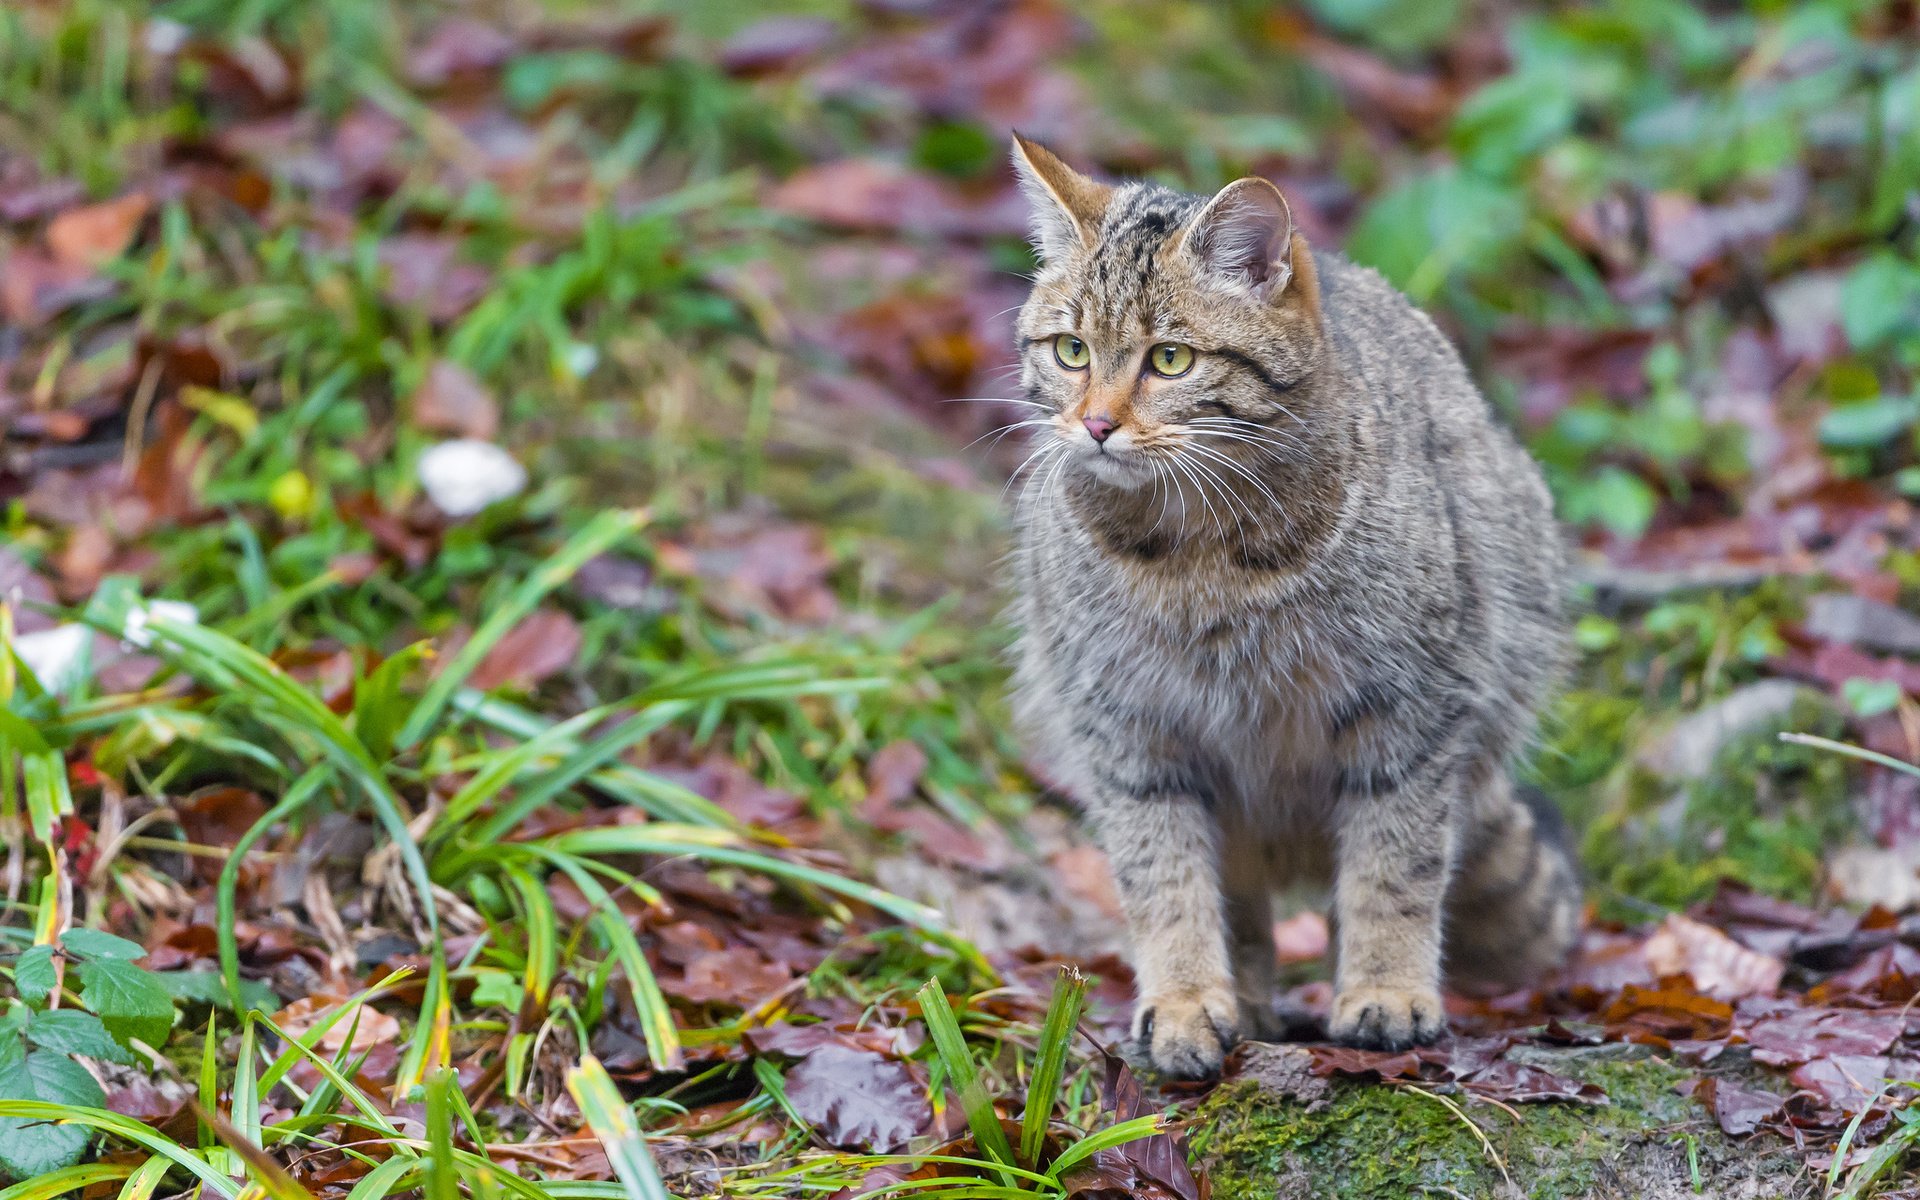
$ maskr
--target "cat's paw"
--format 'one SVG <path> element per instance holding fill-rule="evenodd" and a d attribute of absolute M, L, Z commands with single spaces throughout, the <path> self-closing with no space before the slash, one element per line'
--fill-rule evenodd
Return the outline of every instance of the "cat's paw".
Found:
<path fill-rule="evenodd" d="M 1206 1079 L 1218 1074 L 1227 1052 L 1239 1041 L 1236 999 L 1229 988 L 1194 993 L 1171 993 L 1139 999 L 1134 1025 L 1135 1039 L 1156 1071 L 1173 1079 Z"/>
<path fill-rule="evenodd" d="M 1349 987 L 1335 996 L 1328 1028 L 1332 1040 L 1363 1048 L 1396 1051 L 1433 1042 L 1446 1030 L 1446 1020 L 1440 996 L 1432 989 L 1381 987 Z"/>

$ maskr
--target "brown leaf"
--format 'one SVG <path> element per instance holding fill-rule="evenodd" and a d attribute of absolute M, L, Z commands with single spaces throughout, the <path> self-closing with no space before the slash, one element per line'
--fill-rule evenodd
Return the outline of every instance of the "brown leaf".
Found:
<path fill-rule="evenodd" d="M 1205 1200 L 1211 1190 L 1204 1176 L 1197 1180 L 1189 1166 L 1185 1136 L 1170 1132 L 1159 1132 L 1114 1148 L 1112 1154 L 1131 1165 L 1137 1173 L 1136 1188 L 1152 1180 L 1163 1194 L 1183 1200 Z M 1105 1074 L 1102 1089 L 1102 1105 L 1119 1121 L 1131 1120 L 1146 1113 L 1141 1084 L 1126 1063 L 1116 1055 L 1103 1051 Z"/>
<path fill-rule="evenodd" d="M 835 36 L 836 28 L 833 22 L 819 18 L 799 16 L 774 16 L 757 21 L 741 29 L 726 41 L 719 51 L 719 65 L 729 73 L 742 77 L 755 78 L 794 68 L 829 44 Z"/>
<path fill-rule="evenodd" d="M 659 982 L 664 992 L 695 1004 L 715 1003 L 744 1008 L 751 1007 L 775 996 L 791 982 L 792 976 L 785 968 L 747 947 L 736 946 L 712 951 L 692 958 L 678 978 L 662 973 Z"/>
<path fill-rule="evenodd" d="M 1508 1103 L 1559 1101 L 1593 1105 L 1609 1103 L 1605 1091 L 1597 1085 L 1569 1078 L 1529 1063 L 1517 1062 L 1502 1058 L 1489 1064 L 1462 1081 L 1462 1086 L 1470 1092 Z"/>
<path fill-rule="evenodd" d="M 1610 1025 L 1626 1026 L 1620 1032 L 1631 1039 L 1638 1035 L 1659 1039 L 1724 1037 L 1732 1025 L 1733 1009 L 1728 1003 L 1703 995 L 1691 987 L 1684 978 L 1664 980 L 1658 989 L 1628 985 L 1602 1012 L 1600 1017 Z"/>
<path fill-rule="evenodd" d="M 133 192 L 114 200 L 71 209 L 54 218 L 46 229 L 46 241 L 56 260 L 69 266 L 96 268 L 121 256 L 132 243 L 141 222 L 151 207 L 151 199 L 143 192 Z"/>
<path fill-rule="evenodd" d="M 363 1005 L 329 1027 L 317 1044 L 331 1055 L 335 1054 L 351 1040 L 351 1050 L 357 1052 L 396 1042 L 401 1032 L 399 1022 L 394 1018 L 369 1006 Z M 315 1028 L 326 1018 L 340 1009 L 347 1002 L 343 996 L 313 995 L 295 1001 L 275 1015 L 275 1023 L 289 1035 L 302 1035 Z"/>
<path fill-rule="evenodd" d="M 71 306 L 111 294 L 114 284 L 98 277 L 87 267 L 60 261 L 25 246 L 14 246 L 0 260 L 0 317 L 10 324 L 28 327 L 38 325 Z"/>
<path fill-rule="evenodd" d="M 1786 965 L 1780 959 L 1745 948 L 1716 928 L 1677 914 L 1671 914 L 1647 941 L 1643 950 L 1649 965 L 1658 976 L 1687 974 L 1702 993 L 1726 1001 L 1754 995 L 1770 995 L 1778 989 Z"/>
<path fill-rule="evenodd" d="M 932 1114 L 924 1085 L 916 1080 L 907 1066 L 893 1059 L 836 1043 L 816 1049 L 786 1074 L 786 1092 L 797 1113 L 812 1125 L 823 1140 L 840 1149 L 884 1153 L 894 1152 L 931 1123 Z"/>
<path fill-rule="evenodd" d="M 499 431 L 500 413 L 496 401 L 481 382 L 465 366 L 440 358 L 429 367 L 424 379 L 411 398 L 412 421 L 416 428 L 426 431 L 491 441 Z"/>
<path fill-rule="evenodd" d="M 928 763 L 927 755 L 919 746 L 909 740 L 897 740 L 883 747 L 873 755 L 868 764 L 866 806 L 870 808 L 886 808 L 912 796 Z"/>
<path fill-rule="evenodd" d="M 231 847 L 267 812 L 267 806 L 258 794 L 248 789 L 226 786 L 216 786 L 199 791 L 173 806 L 190 841 L 202 846 Z"/>
<path fill-rule="evenodd" d="M 1745 1086 L 1731 1079 L 1708 1077 L 1694 1095 L 1711 1108 L 1722 1130 L 1730 1136 L 1743 1137 L 1751 1134 L 1763 1125 L 1781 1114 L 1784 1098 L 1771 1092 Z"/>
<path fill-rule="evenodd" d="M 469 678 L 468 686 L 484 691 L 511 684 L 520 689 L 530 689 L 570 666 L 581 646 L 581 630 L 572 617 L 557 609 L 542 608 L 531 614 L 499 640 L 482 659 Z"/>
<path fill-rule="evenodd" d="M 719 608 L 734 615 L 768 614 L 804 624 L 823 624 L 837 612 L 837 602 L 825 582 L 833 562 L 818 528 L 794 523 L 758 521 L 743 513 L 718 520 L 701 532 L 696 546 L 662 541 L 657 550 L 660 563 L 668 569 L 694 575 L 713 585 L 706 597 Z"/>
<path fill-rule="evenodd" d="M 1855 1113 L 1875 1102 L 1889 1082 L 1920 1079 L 1920 1062 L 1910 1059 L 1888 1058 L 1875 1055 L 1838 1054 L 1809 1061 L 1792 1072 L 1788 1078 L 1795 1086 L 1812 1093 L 1828 1106 L 1848 1114 Z"/>
<path fill-rule="evenodd" d="M 1878 1013 L 1852 1009 L 1808 1007 L 1791 1009 L 1756 1020 L 1742 1029 L 1755 1060 L 1773 1066 L 1786 1066 L 1831 1056 L 1868 1056 L 1884 1054 L 1904 1030 L 1904 1020 L 1897 1013 Z"/>

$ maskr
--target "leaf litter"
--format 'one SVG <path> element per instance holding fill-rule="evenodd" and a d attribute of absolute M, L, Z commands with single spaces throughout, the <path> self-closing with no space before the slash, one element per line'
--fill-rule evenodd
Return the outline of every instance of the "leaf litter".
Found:
<path fill-rule="evenodd" d="M 93 315 L 149 299 L 120 268 L 157 256 L 170 206 L 220 214 L 230 235 L 291 234 L 311 260 L 296 292 L 348 315 L 352 275 L 436 348 L 407 391 L 376 386 L 371 420 L 336 435 L 346 527 L 317 567 L 404 608 L 396 582 L 473 549 L 457 522 L 522 522 L 533 475 L 512 432 L 526 427 L 493 365 L 529 347 L 487 340 L 490 304 L 527 268 L 581 268 L 566 246 L 595 197 L 590 160 L 562 137 L 607 79 L 684 65 L 665 20 L 593 27 L 543 18 L 512 27 L 456 17 L 420 33 L 401 73 L 430 118 L 424 130 L 370 104 L 308 112 L 303 48 L 292 40 L 145 25 L 152 68 L 191 62 L 203 76 L 210 126 L 197 141 L 161 144 L 112 191 L 0 154 L 0 491 L 36 529 L 32 559 L 0 558 L 21 660 L 75 687 L 81 647 L 48 646 L 56 600 L 83 606 L 117 575 L 165 586 L 159 546 L 238 511 L 272 543 L 303 528 L 325 483 L 289 459 L 264 489 L 209 488 L 236 431 L 294 399 L 278 392 L 293 328 L 230 340 L 211 317 L 184 328 Z M 1706 383 L 1748 439 L 1751 473 L 1683 455 L 1615 411 L 1658 404 L 1665 329 L 1510 318 L 1483 333 L 1484 366 L 1514 383 L 1523 430 L 1544 443 L 1596 573 L 1635 582 L 1656 613 L 1695 578 L 1823 577 L 1804 617 L 1730 653 L 1753 672 L 1844 700 L 1864 683 L 1892 685 L 1892 708 L 1848 718 L 1869 748 L 1913 758 L 1914 645 L 1897 600 L 1911 593 L 1912 487 L 1894 488 L 1908 376 L 1873 347 L 1889 331 L 1846 312 L 1859 231 L 1801 248 L 1792 231 L 1836 214 L 1824 166 L 1718 192 L 1622 183 L 1606 197 L 1567 200 L 1558 221 L 1609 302 L 1662 308 L 1670 324 L 1734 321 Z M 877 5 L 860 27 L 785 17 L 741 30 L 712 53 L 722 75 L 882 112 L 921 142 L 809 140 L 767 190 L 766 207 L 832 231 L 791 255 L 767 297 L 806 354 L 851 366 L 883 405 L 969 438 L 999 421 L 985 406 L 938 410 L 938 400 L 1001 393 L 1019 279 L 1004 268 L 1026 218 L 997 152 L 975 161 L 967 128 L 1032 127 L 1121 171 L 1147 165 L 1154 152 L 1100 113 L 1087 79 L 1067 65 L 1091 29 L 1061 4 Z M 1855 1116 L 1869 1139 L 1886 1133 L 1903 1098 L 1884 1085 L 1920 1071 L 1920 935 L 1895 912 L 1828 912 L 1730 887 L 1654 923 L 1597 925 L 1568 969 L 1536 990 L 1454 1002 L 1455 1035 L 1438 1047 L 1387 1056 L 1320 1044 L 1242 1047 L 1229 1071 L 1313 1105 L 1334 1085 L 1418 1086 L 1502 1103 L 1605 1103 L 1599 1088 L 1556 1074 L 1515 1049 L 1632 1041 L 1701 1070 L 1693 1095 L 1727 1133 L 1830 1148 Z M 901 954 L 895 922 L 730 868 L 709 871 L 675 856 L 633 856 L 640 870 L 604 904 L 558 873 L 534 889 L 569 924 L 608 913 L 634 936 L 678 1022 L 710 1032 L 683 1072 L 656 1063 L 633 995 L 611 988 L 587 1044 L 629 1089 L 691 1097 L 686 1123 L 658 1129 L 662 1157 L 684 1166 L 738 1138 L 748 1103 L 739 1075 L 703 1094 L 698 1073 L 753 1059 L 785 1065 L 784 1097 L 826 1144 L 846 1150 L 979 1150 L 928 1092 L 925 1025 L 907 1006 L 813 983 Z M 726 752 L 692 754 L 663 734 L 605 762 L 640 769 L 744 822 L 754 847 L 811 869 L 861 871 L 879 843 L 907 864 L 899 888 L 993 895 L 1002 911 L 990 965 L 1009 986 L 975 1011 L 1009 1023 L 1037 1021 L 1048 971 L 1077 959 L 1098 976 L 1088 1040 L 1119 1043 L 1128 977 L 1093 929 L 1114 924 L 1111 884 L 1081 835 L 1037 820 L 1039 849 L 951 806 L 925 733 L 866 745 L 835 778 L 773 787 Z M 749 506 L 713 512 L 580 568 L 572 601 L 536 604 L 475 663 L 468 685 L 551 703 L 608 645 L 596 606 L 659 621 L 688 601 L 737 628 L 831 629 L 848 620 L 847 562 L 830 528 Z M 282 824 L 239 865 L 239 967 L 278 991 L 290 1034 L 383 979 L 407 1024 L 375 1006 L 321 1044 L 361 1053 L 356 1079 L 391 1086 L 431 967 L 406 906 L 365 870 L 376 840 L 370 820 L 339 813 L 299 834 Z M 83 889 L 103 843 L 124 836 L 121 919 L 142 913 L 147 964 L 159 970 L 218 970 L 211 895 L 219 862 L 275 799 L 239 774 L 147 801 L 124 790 L 128 744 L 79 739 L 65 761 L 82 804 L 53 855 Z M 1462 104 L 1512 64 L 1466 27 L 1450 50 L 1388 53 L 1288 14 L 1247 35 L 1317 74 L 1352 106 L 1347 155 L 1389 160 L 1461 132 Z M 555 1080 L 582 1046 L 513 972 L 487 962 L 486 920 L 449 923 L 441 950 L 471 968 L 456 990 L 505 997 L 544 1032 L 526 1067 L 539 1120 L 579 1126 Z M 465 594 L 466 622 L 391 622 L 380 646 L 341 646 L 337 620 L 306 650 L 269 647 L 281 668 L 328 682 L 327 705 L 351 711 L 398 646 L 430 638 L 444 670 L 485 613 Z M 1061 1183 L 1073 1195 L 1204 1196 L 1175 1128 L 1097 1153 Z M 1362 200 L 1328 154 L 1235 149 L 1238 160 L 1298 187 L 1304 219 L 1336 239 L 1364 230 Z M 418 173 L 455 195 L 483 185 L 508 201 L 507 223 L 469 239 L 486 214 L 417 213 L 361 254 L 362 219 Z M 1862 768 L 1885 871 L 1912 871 L 1893 850 L 1920 840 L 1920 806 L 1888 767 Z M 1082 1055 L 1100 1096 L 1076 1115 L 1124 1122 L 1194 1093 L 1149 1093 L 1117 1056 Z M 103 692 L 187 685 L 101 634 L 92 664 Z M 451 801 L 478 764 L 441 758 L 409 765 L 405 800 L 423 814 Z M 533 812 L 505 840 L 524 843 L 567 830 L 647 827 L 592 807 Z M 607 1156 L 566 1136 L 526 1151 L 558 1177 L 610 1179 Z M 1325 921 L 1308 912 L 1275 930 L 1280 957 L 1308 967 L 1326 951 Z M 175 1118 L 181 1100 L 136 1080 L 107 1092 L 109 1106 L 143 1121 Z M 323 1153 L 290 1164 L 308 1187 L 350 1189 L 366 1165 Z M 180 849 L 153 847 L 105 814 L 151 821 L 161 799 L 180 824 Z M 402 425 L 453 442 L 407 442 L 428 507 L 386 466 Z M 1733 68 L 1754 81 L 1803 69 L 1752 46 Z M 453 1057 L 463 1083 L 498 1049 L 474 1042 Z M 103 989 L 145 987 L 108 961 L 90 968 Z M 544 347 L 555 380 L 583 361 L 573 345 Z M 1326 984 L 1308 981 L 1288 997 L 1310 1022 Z M 1766 1087 L 1716 1072 L 1741 1057 L 1765 1068 Z M 817 796 L 833 788 L 851 816 L 822 820 Z M 586 1004 L 589 982 L 561 974 L 564 1004 Z M 581 319 L 579 311 L 526 309 L 524 324 Z M 1614 433 L 1588 454 L 1580 430 L 1610 420 Z M 1727 739 L 1716 739 L 1690 774 L 1707 775 Z M 165 746 L 192 732 L 164 725 L 144 731 Z M 1865 21 L 1861 44 L 1896 36 Z M 619 206 L 651 199 L 623 183 Z"/>

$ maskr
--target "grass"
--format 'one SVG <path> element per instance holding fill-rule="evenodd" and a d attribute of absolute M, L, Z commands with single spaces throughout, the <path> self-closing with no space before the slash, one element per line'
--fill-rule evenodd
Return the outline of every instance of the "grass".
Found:
<path fill-rule="evenodd" d="M 152 1069 L 186 1074 L 201 1115 L 181 1138 L 92 1107 L 0 1099 L 0 1118 L 58 1122 L 108 1153 L 12 1184 L 0 1200 L 97 1190 L 301 1196 L 315 1154 L 357 1175 L 349 1196 L 659 1196 L 683 1163 L 746 1130 L 760 1151 L 727 1146 L 718 1188 L 748 1197 L 831 1191 L 898 1162 L 827 1148 L 794 1110 L 777 1057 L 733 1058 L 743 1032 L 833 998 L 871 1015 L 911 1009 L 932 1035 L 912 1069 L 958 1093 L 970 1133 L 924 1190 L 1059 1195 L 1071 1169 L 1161 1124 L 1103 1113 L 1070 980 L 1043 1007 L 918 905 L 862 882 L 859 867 L 742 820 L 648 763 L 722 757 L 864 853 L 865 764 L 900 740 L 929 757 L 919 792 L 959 824 L 1018 819 L 1032 796 L 998 697 L 1004 640 L 979 577 L 1000 546 L 996 488 L 938 484 L 924 465 L 953 447 L 922 429 L 847 416 L 814 398 L 819 355 L 789 335 L 818 265 L 814 237 L 759 207 L 766 182 L 806 162 L 871 151 L 918 164 L 964 192 L 996 170 L 1000 130 L 976 114 L 892 112 L 890 102 L 729 75 L 715 47 L 761 13 L 737 1 L 681 7 L 678 39 L 631 54 L 569 4 L 501 6 L 563 31 L 517 47 L 496 81 L 500 112 L 532 134 L 520 190 L 487 175 L 488 145 L 405 67 L 438 8 L 378 1 L 73 0 L 0 11 L 0 149 L 100 201 L 142 187 L 155 201 L 131 252 L 101 268 L 111 285 L 4 345 L 0 385 L 62 410 L 116 388 L 167 417 L 89 451 L 154 465 L 151 527 L 110 530 L 136 556 L 50 612 L 116 636 L 155 597 L 192 603 L 197 620 L 150 620 L 156 671 L 136 684 L 45 689 L 13 654 L 0 652 L 0 832 L 8 846 L 0 962 L 29 1010 L 18 976 L 75 930 L 161 915 L 184 871 L 212 902 L 217 982 L 171 1001 Z M 1915 248 L 1898 206 L 1920 171 L 1913 124 L 1898 108 L 1917 78 L 1870 3 L 1708 11 L 1666 0 L 1516 11 L 1502 36 L 1513 65 L 1442 125 L 1377 152 L 1338 86 L 1288 49 L 1299 31 L 1271 6 L 1095 2 L 1077 56 L 1096 150 L 1190 186 L 1286 160 L 1353 229 L 1349 245 L 1439 312 L 1503 407 L 1521 412 L 1499 344 L 1513 324 L 1648 339 L 1643 377 L 1622 388 L 1581 383 L 1562 411 L 1525 430 L 1567 513 L 1589 539 L 1632 538 L 1685 506 L 1734 508 L 1754 478 L 1739 431 L 1702 410 L 1732 316 L 1671 287 L 1623 302 L 1598 275 L 1573 214 L 1622 190 L 1737 199 L 1785 160 L 1857 164 L 1816 178 L 1804 222 L 1741 269 L 1841 271 L 1859 312 L 1893 311 Z M 1809 744 L 1743 760 L 1689 798 L 1679 837 L 1639 841 L 1658 796 L 1630 762 L 1647 727 L 1763 674 L 1805 592 L 1774 582 L 1743 596 L 1682 596 L 1582 624 L 1587 655 L 1537 771 L 1589 828 L 1588 860 L 1625 906 L 1685 903 L 1728 874 L 1789 895 L 1812 889 L 1846 775 Z M 263 966 L 242 941 L 265 872 L 322 827 L 374 824 L 374 877 L 346 897 L 420 953 L 295 1038 L 256 1006 Z M 690 863 L 734 893 L 772 897 L 842 943 L 784 993 L 749 1008 L 682 1004 L 661 990 L 658 938 L 624 910 L 665 911 L 660 873 Z M 1853 315 L 1843 356 L 1800 382 L 1840 472 L 1887 490 L 1909 464 L 1913 337 Z M 467 369 L 494 400 L 535 488 L 462 524 L 425 519 L 416 461 L 441 434 L 414 421 L 414 395 L 437 363 Z M 219 177 L 208 194 L 155 185 L 157 169 L 256 118 L 293 113 L 383 132 L 394 144 L 378 183 L 307 186 Z M 713 517 L 762 501 L 825 529 L 824 590 L 845 618 L 813 625 L 741 605 L 688 558 Z M 579 630 L 574 661 L 536 685 L 474 690 L 473 671 L 531 613 L 560 610 Z M 1320 0 L 1303 10 L 1405 71 L 1457 28 L 1438 18 L 1354 20 L 1351 6 Z M 605 1146 L 615 1179 L 588 1183 L 501 1163 L 575 1111 Z M 388 1092 L 359 1083 L 352 1038 L 322 1053 L 325 1032 L 375 1015 L 396 1019 L 402 1048 Z M 226 845 L 197 844 L 176 806 L 221 786 L 261 797 L 260 813 Z M 15 501 L 0 512 L 8 550 L 57 576 L 73 531 Z M 481 280 L 464 306 L 397 286 L 399 246 L 427 247 Z M 1914 1128 L 1903 1108 L 1896 1134 L 1843 1184 L 1862 1194 L 1903 1169 Z M 294 67 L 285 97 L 259 106 L 236 75 L 263 46 Z M 597 597 L 579 572 L 611 559 L 647 579 L 638 607 Z M 627 1015 L 652 1075 L 641 1087 L 598 1045 Z M 1488 1161 L 1441 1096 L 1421 1103 L 1480 1180 Z M 1816 42 L 1833 55 L 1812 77 L 1781 80 L 1769 65 Z M 1745 838 L 1705 853 L 1702 833 L 1760 809 Z M 1010 234 L 968 248 L 1009 269 L 1029 261 Z M 151 55 L 156 15 L 189 40 L 189 54 Z M 851 4 L 798 5 L 867 36 Z M 38 609 L 0 606 L 0 646 Z M 1886 564 L 1911 596 L 1920 567 L 1897 551 Z M 96 860 L 74 829 L 125 834 Z M 484 1089 L 456 1074 L 495 1047 Z M 88 1012 L 89 988 L 66 985 L 56 1003 Z M 783 311 L 760 269 L 791 278 Z M 33 240 L 0 232 L 0 256 Z"/>

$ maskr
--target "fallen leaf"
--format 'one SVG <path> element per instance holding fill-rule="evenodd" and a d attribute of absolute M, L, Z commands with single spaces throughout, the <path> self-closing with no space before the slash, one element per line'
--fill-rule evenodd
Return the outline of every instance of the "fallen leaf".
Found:
<path fill-rule="evenodd" d="M 68 210 L 53 218 L 46 229 L 46 241 L 56 260 L 69 266 L 96 268 L 121 256 L 132 243 L 140 224 L 151 207 L 151 199 L 143 192 L 133 192 L 114 200 Z"/>
<path fill-rule="evenodd" d="M 1771 994 L 1778 989 L 1786 965 L 1780 959 L 1745 948 L 1715 927 L 1672 913 L 1646 942 L 1643 951 L 1650 967 L 1659 976 L 1686 974 L 1702 993 L 1724 1000 Z"/>
<path fill-rule="evenodd" d="M 1761 1018 L 1741 1029 L 1756 1061 L 1772 1066 L 1789 1066 L 1831 1056 L 1870 1056 L 1884 1054 L 1904 1030 L 1904 1019 L 1897 1013 L 1877 1013 L 1853 1009 L 1808 1007 L 1795 1008 Z"/>
<path fill-rule="evenodd" d="M 489 440 L 498 434 L 500 418 L 498 405 L 486 388 L 470 370 L 449 360 L 439 359 L 429 367 L 422 382 L 411 397 L 411 412 L 414 425 L 424 431 L 466 438 Z"/>
<path fill-rule="evenodd" d="M 467 685 L 483 691 L 510 685 L 523 690 L 531 689 L 570 666 L 580 649 L 582 639 L 578 623 L 564 611 L 541 607 L 506 633 L 483 657 L 467 681 Z"/>
<path fill-rule="evenodd" d="M 401 1029 L 398 1020 L 368 1005 L 363 1004 L 334 1024 L 321 1036 L 318 1046 L 333 1056 L 351 1041 L 351 1050 L 355 1053 L 399 1041 Z M 288 1034 L 296 1036 L 308 1033 L 349 1003 L 345 997 L 330 995 L 312 995 L 294 1001 L 274 1016 L 275 1023 Z"/>
<path fill-rule="evenodd" d="M 1794 1085 L 1819 1097 L 1822 1102 L 1847 1115 L 1858 1112 L 1879 1098 L 1890 1081 L 1909 1081 L 1920 1079 L 1920 1061 L 1855 1054 L 1837 1054 L 1812 1060 L 1795 1069 L 1788 1077 Z"/>
<path fill-rule="evenodd" d="M 932 1122 L 932 1113 L 924 1085 L 918 1082 L 905 1064 L 880 1055 L 840 1044 L 821 1046 L 786 1073 L 786 1093 L 796 1111 L 828 1143 L 839 1149 L 878 1153 L 893 1153 Z"/>
<path fill-rule="evenodd" d="M 1703 1081 L 1703 1087 L 1694 1096 L 1710 1107 L 1723 1132 L 1734 1137 L 1748 1136 L 1781 1114 L 1785 1098 L 1770 1092 L 1743 1085 L 1730 1078 L 1709 1078 Z"/>

